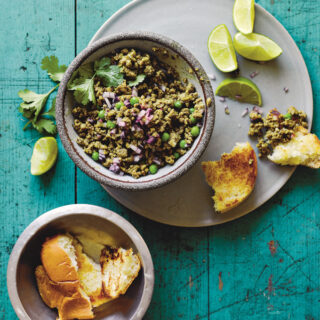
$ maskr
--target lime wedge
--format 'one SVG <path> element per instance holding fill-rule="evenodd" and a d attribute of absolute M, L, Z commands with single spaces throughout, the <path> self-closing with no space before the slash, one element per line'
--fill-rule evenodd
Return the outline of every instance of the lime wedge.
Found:
<path fill-rule="evenodd" d="M 238 30 L 239 31 L 244 34 L 248 34 L 253 32 L 254 21 L 255 15 L 254 4 L 254 0 L 235 0 L 235 2 L 233 8 L 233 21 L 235 26 Z"/>
<path fill-rule="evenodd" d="M 248 59 L 258 61 L 268 61 L 273 59 L 279 56 L 283 52 L 281 48 L 273 41 L 269 38 L 263 35 L 255 33 L 252 33 L 248 35 L 245 35 L 241 33 L 237 33 L 234 37 L 233 43 L 236 50 L 240 55 Z"/>
<path fill-rule="evenodd" d="M 209 53 L 212 60 L 218 69 L 223 72 L 230 72 L 236 70 L 238 67 L 237 60 L 234 48 L 233 49 L 232 39 L 229 32 L 227 28 L 223 23 L 214 28 L 211 32 L 209 36 L 207 44 Z"/>
<path fill-rule="evenodd" d="M 262 100 L 260 91 L 256 85 L 250 80 L 246 78 L 242 77 L 237 77 L 239 78 L 226 79 L 221 82 L 217 88 L 215 94 L 218 96 L 228 97 L 238 101 L 256 105 L 261 106 Z"/>
<path fill-rule="evenodd" d="M 58 150 L 56 139 L 52 137 L 45 137 L 39 139 L 35 144 L 33 150 L 31 161 L 31 175 L 41 175 L 48 171 L 54 164 L 57 158 Z"/>

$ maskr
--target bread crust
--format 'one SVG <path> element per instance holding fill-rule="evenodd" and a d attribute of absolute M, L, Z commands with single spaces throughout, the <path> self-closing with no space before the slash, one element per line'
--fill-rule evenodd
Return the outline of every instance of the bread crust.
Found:
<path fill-rule="evenodd" d="M 48 275 L 51 280 L 56 282 L 75 281 L 79 281 L 76 267 L 73 264 L 71 259 L 65 250 L 61 248 L 58 242 L 61 235 L 56 235 L 45 242 L 42 247 L 41 254 L 41 260 L 44 267 Z"/>
<path fill-rule="evenodd" d="M 237 144 L 233 149 L 231 153 L 224 153 L 219 161 L 212 161 L 202 162 L 202 167 L 208 184 L 212 187 L 215 192 L 213 198 L 216 211 L 224 213 L 236 207 L 248 197 L 254 188 L 257 175 L 257 161 L 256 154 L 251 146 L 248 142 L 246 143 Z"/>

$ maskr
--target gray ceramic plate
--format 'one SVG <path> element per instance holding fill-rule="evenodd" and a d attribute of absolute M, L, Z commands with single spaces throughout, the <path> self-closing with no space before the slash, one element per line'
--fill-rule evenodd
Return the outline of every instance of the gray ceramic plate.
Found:
<path fill-rule="evenodd" d="M 148 218 L 167 224 L 182 226 L 207 226 L 223 223 L 238 218 L 252 211 L 269 199 L 284 185 L 296 168 L 280 167 L 264 160 L 259 160 L 258 167 L 258 176 L 255 189 L 249 198 L 238 207 L 227 213 L 218 215 L 213 210 L 212 197 L 212 190 L 207 186 L 199 163 L 188 173 L 177 181 L 167 186 L 153 191 L 143 192 L 127 192 L 107 188 L 108 192 L 121 203 L 132 210 Z M 226 76 L 215 68 L 208 54 L 206 44 L 209 33 L 218 24 L 226 24 L 232 36 L 237 32 L 232 21 L 232 12 L 233 0 L 174 0 L 138 0 L 132 2 L 113 15 L 98 31 L 91 41 L 98 40 L 111 33 L 140 30 L 157 32 L 172 38 L 188 48 L 200 62 L 208 74 L 215 74 L 217 80 L 212 82 L 214 89 Z M 239 58 L 240 74 L 247 77 L 254 71 L 258 71 L 259 75 L 255 77 L 254 81 L 261 90 L 263 101 L 263 110 L 267 111 L 276 106 L 283 113 L 291 104 L 306 112 L 311 126 L 313 110 L 312 90 L 307 69 L 299 50 L 291 37 L 281 24 L 271 15 L 260 6 L 256 4 L 255 32 L 262 33 L 276 41 L 283 49 L 283 54 L 274 61 L 262 65 Z M 249 126 L 248 116 L 242 118 L 241 114 L 248 105 L 230 101 L 222 103 L 216 98 L 216 116 L 215 129 L 208 147 L 200 160 L 218 160 L 222 152 L 230 152 L 236 142 L 248 141 L 247 133 Z M 230 115 L 224 113 L 225 104 L 229 105 Z M 288 94 L 283 91 L 284 87 L 290 88 Z M 252 146 L 256 141 L 251 140 Z"/>

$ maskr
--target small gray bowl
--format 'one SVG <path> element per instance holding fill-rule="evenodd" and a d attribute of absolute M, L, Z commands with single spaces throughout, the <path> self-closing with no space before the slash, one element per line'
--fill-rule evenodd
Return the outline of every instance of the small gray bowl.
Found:
<path fill-rule="evenodd" d="M 215 107 L 213 90 L 207 75 L 197 59 L 184 47 L 175 41 L 161 35 L 149 32 L 136 32 L 132 33 L 121 33 L 112 35 L 97 41 L 82 51 L 72 62 L 68 68 L 62 80 L 60 85 L 56 102 L 56 116 L 58 131 L 62 142 L 66 151 L 77 166 L 88 175 L 100 183 L 112 187 L 127 190 L 146 190 L 160 187 L 173 181 L 181 176 L 189 170 L 201 156 L 208 144 L 213 131 L 215 116 Z M 209 97 L 212 102 L 210 106 L 206 106 L 204 115 L 203 124 L 199 135 L 188 152 L 171 166 L 168 165 L 162 168 L 154 175 L 149 175 L 136 179 L 128 175 L 121 176 L 112 172 L 90 158 L 76 142 L 77 134 L 73 127 L 73 118 L 71 110 L 76 104 L 72 94 L 67 89 L 67 84 L 75 70 L 83 64 L 96 60 L 110 53 L 116 49 L 125 48 L 125 47 L 139 49 L 143 51 L 150 52 L 160 60 L 174 67 L 178 72 L 182 80 L 187 78 L 194 86 L 205 103 Z M 169 52 L 169 56 L 165 57 L 161 54 L 152 52 L 152 47 L 159 47 L 164 48 Z"/>
<path fill-rule="evenodd" d="M 132 248 L 140 257 L 142 265 L 139 275 L 129 288 L 125 295 L 96 309 L 95 319 L 106 320 L 142 319 L 151 301 L 154 284 L 154 269 L 152 259 L 146 244 L 136 229 L 126 220 L 117 214 L 107 209 L 97 206 L 82 204 L 78 204 L 60 207 L 47 212 L 36 219 L 26 228 L 17 241 L 10 256 L 7 272 L 7 287 L 12 305 L 17 315 L 20 320 L 56 320 L 57 312 L 45 305 L 38 292 L 34 273 L 36 268 L 40 263 L 40 252 L 42 244 L 47 237 L 62 232 L 70 232 L 77 235 L 90 237 L 94 234 L 100 242 L 125 248 Z"/>

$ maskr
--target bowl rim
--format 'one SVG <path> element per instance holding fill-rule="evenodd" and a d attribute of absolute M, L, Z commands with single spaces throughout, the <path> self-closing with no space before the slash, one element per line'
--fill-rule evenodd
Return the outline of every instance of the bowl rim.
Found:
<path fill-rule="evenodd" d="M 115 188 L 124 190 L 137 191 L 154 189 L 165 185 L 177 179 L 189 170 L 194 165 L 204 152 L 210 140 L 213 131 L 215 119 L 215 103 L 213 90 L 209 79 L 204 69 L 200 63 L 189 50 L 174 40 L 159 34 L 147 31 L 138 31 L 113 34 L 91 44 L 77 55 L 68 67 L 60 84 L 56 101 L 56 119 L 58 131 L 63 145 L 69 156 L 77 166 L 90 177 L 102 184 Z M 87 161 L 76 149 L 74 145 L 76 142 L 71 139 L 65 124 L 65 110 L 64 106 L 67 89 L 67 84 L 73 73 L 84 61 L 94 53 L 103 47 L 124 40 L 151 41 L 168 48 L 182 57 L 192 70 L 202 88 L 205 102 L 205 115 L 202 129 L 194 148 L 186 153 L 187 157 L 177 166 L 172 166 L 172 169 L 164 175 L 157 177 L 153 177 L 148 180 L 124 181 L 119 177 L 115 178 L 104 174 L 98 171 L 90 165 Z M 211 97 L 211 105 L 207 107 L 207 99 Z"/>
<path fill-rule="evenodd" d="M 26 320 L 32 320 L 25 310 L 20 300 L 17 288 L 17 276 L 18 264 L 28 242 L 38 231 L 52 222 L 63 217 L 70 216 L 77 214 L 89 215 L 102 218 L 114 224 L 126 233 L 135 245 L 139 254 L 143 266 L 144 284 L 143 290 L 140 302 L 130 320 L 139 320 L 143 318 L 150 304 L 152 298 L 154 286 L 154 266 L 150 252 L 144 240 L 140 234 L 131 223 L 116 213 L 108 209 L 99 206 L 84 204 L 73 204 L 56 208 L 41 215 L 32 222 L 29 225 L 21 234 L 16 242 L 10 255 L 7 270 L 7 287 L 11 303 L 19 319 Z"/>

